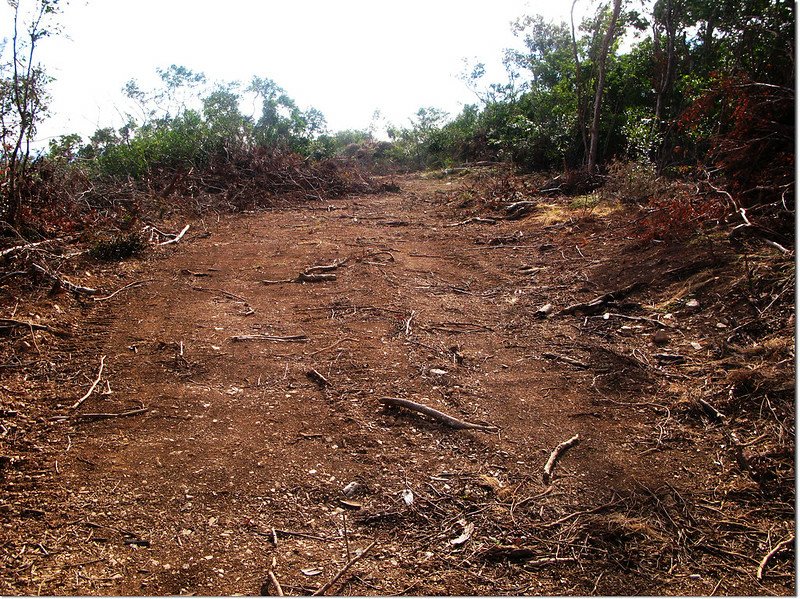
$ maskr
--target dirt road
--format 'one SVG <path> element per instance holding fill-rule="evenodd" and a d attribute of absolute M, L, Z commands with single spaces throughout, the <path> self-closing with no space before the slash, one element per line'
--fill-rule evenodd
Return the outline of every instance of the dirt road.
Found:
<path fill-rule="evenodd" d="M 89 416 L 55 424 L 64 443 L 47 477 L 48 507 L 19 524 L 30 545 L 6 566 L 17 571 L 1 590 L 25 594 L 257 594 L 272 570 L 286 594 L 309 594 L 333 578 L 357 552 L 376 542 L 327 592 L 342 594 L 638 594 L 786 592 L 786 577 L 759 585 L 751 575 L 713 568 L 679 536 L 687 512 L 680 502 L 710 491 L 723 473 L 712 443 L 700 433 L 670 440 L 670 414 L 659 408 L 654 375 L 646 368 L 654 353 L 691 353 L 691 334 L 673 334 L 666 351 L 651 342 L 656 328 L 641 319 L 536 313 L 546 303 L 561 308 L 631 284 L 647 274 L 649 250 L 628 249 L 613 219 L 566 211 L 561 219 L 465 223 L 446 181 L 407 179 L 400 191 L 195 223 L 186 238 L 120 281 L 147 280 L 94 307 L 87 335 L 94 369 L 68 387 L 79 395 L 89 387 L 105 355 L 98 389 L 73 412 Z M 466 421 L 497 427 L 497 431 L 455 430 L 434 419 L 380 403 L 383 397 L 404 397 Z M 556 446 L 578 433 L 581 442 L 560 458 L 549 486 L 542 482 L 542 468 Z M 330 281 L 296 281 L 310 267 L 329 265 Z"/>

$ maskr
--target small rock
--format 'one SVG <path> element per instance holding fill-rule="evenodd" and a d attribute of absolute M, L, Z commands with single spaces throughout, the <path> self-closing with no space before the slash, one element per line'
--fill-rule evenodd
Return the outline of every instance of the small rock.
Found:
<path fill-rule="evenodd" d="M 700 306 L 699 301 L 696 299 L 692 298 L 692 299 L 687 300 L 685 304 L 685 308 L 692 310 L 697 310 Z"/>
<path fill-rule="evenodd" d="M 544 318 L 551 314 L 554 308 L 554 307 L 551 303 L 547 303 L 539 308 L 536 313 L 536 316 L 540 318 Z"/>
<path fill-rule="evenodd" d="M 309 576 L 316 576 L 322 573 L 323 571 L 322 569 L 314 567 L 310 568 L 305 568 L 301 569 L 301 571 L 304 575 Z"/>
<path fill-rule="evenodd" d="M 412 491 L 408 489 L 404 489 L 401 494 L 402 498 L 406 505 L 411 506 L 414 500 L 414 495 Z"/>
<path fill-rule="evenodd" d="M 659 345 L 666 345 L 669 341 L 669 336 L 665 330 L 661 329 L 654 334 L 652 339 L 654 344 Z"/>
<path fill-rule="evenodd" d="M 728 328 L 728 325 L 724 323 L 720 322 L 719 322 L 717 323 L 716 324 L 716 328 L 720 329 L 724 329 Z"/>
<path fill-rule="evenodd" d="M 350 498 L 356 496 L 360 491 L 362 487 L 358 482 L 352 481 L 346 485 L 342 490 L 342 492 L 346 497 Z"/>
<path fill-rule="evenodd" d="M 429 373 L 435 376 L 443 376 L 447 374 L 447 371 L 437 368 L 430 368 Z"/>
<path fill-rule="evenodd" d="M 696 350 L 700 350 L 702 349 L 702 345 L 700 343 L 693 341 L 691 342 L 690 343 L 691 347 Z"/>

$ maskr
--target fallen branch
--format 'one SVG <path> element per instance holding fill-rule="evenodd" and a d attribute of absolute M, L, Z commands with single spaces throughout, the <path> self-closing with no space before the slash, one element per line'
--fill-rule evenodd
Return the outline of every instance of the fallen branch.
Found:
<path fill-rule="evenodd" d="M 715 407 L 703 398 L 698 398 L 698 402 L 707 414 L 714 419 L 723 422 L 727 421 L 727 417 Z"/>
<path fill-rule="evenodd" d="M 276 336 L 259 334 L 253 335 L 241 335 L 230 337 L 233 342 L 254 341 L 287 342 L 295 342 L 304 343 L 309 341 L 309 338 L 305 335 Z"/>
<path fill-rule="evenodd" d="M 306 374 L 307 377 L 321 388 L 327 387 L 331 385 L 330 381 L 315 369 L 310 369 Z"/>
<path fill-rule="evenodd" d="M 91 295 L 98 293 L 99 291 L 93 288 L 91 288 L 74 284 L 51 272 L 39 265 L 35 263 L 31 265 L 31 269 L 51 280 L 59 287 L 66 289 L 75 293 L 81 293 Z"/>
<path fill-rule="evenodd" d="M 343 567 L 329 582 L 325 584 L 312 594 L 312 596 L 318 596 L 322 595 L 336 583 L 354 564 L 367 554 L 367 553 L 378 541 L 373 541 L 372 543 L 346 563 Z"/>
<path fill-rule="evenodd" d="M 11 247 L 0 251 L 0 259 L 10 256 L 16 253 L 40 246 L 55 242 L 60 240 L 63 238 L 57 238 L 55 239 L 49 239 L 37 242 L 29 243 Z"/>
<path fill-rule="evenodd" d="M 282 597 L 285 595 L 280 584 L 276 576 L 272 570 L 269 570 L 268 575 L 269 581 L 271 582 L 275 589 L 277 596 Z"/>
<path fill-rule="evenodd" d="M 316 273 L 302 272 L 297 276 L 296 282 L 315 282 L 334 281 L 337 279 L 337 275 L 332 273 Z"/>
<path fill-rule="evenodd" d="M 124 290 L 139 286 L 154 281 L 151 279 L 147 280 L 136 281 L 125 286 L 110 294 L 106 296 L 97 298 L 93 298 L 95 302 L 104 301 L 112 298 Z"/>
<path fill-rule="evenodd" d="M 335 281 L 337 278 L 336 274 L 328 273 L 301 272 L 297 277 L 290 279 L 268 280 L 262 280 L 262 283 L 267 285 L 272 284 L 295 283 L 312 282 Z"/>
<path fill-rule="evenodd" d="M 514 220 L 518 219 L 532 211 L 537 206 L 537 202 L 531 201 L 519 201 L 508 205 L 504 208 L 507 214 L 506 218 L 509 220 Z"/>
<path fill-rule="evenodd" d="M 534 560 L 536 553 L 533 549 L 526 547 L 519 547 L 512 545 L 497 545 L 488 549 L 482 553 L 482 557 L 487 560 L 494 561 L 506 560 L 515 561 L 525 561 L 528 566 L 536 566 L 575 561 L 574 557 L 541 557 Z"/>
<path fill-rule="evenodd" d="M 643 286 L 643 283 L 637 282 L 622 289 L 604 294 L 593 299 L 587 302 L 577 303 L 569 306 L 561 310 L 558 315 L 566 315 L 580 313 L 590 315 L 598 313 L 609 303 L 623 299 Z"/>
<path fill-rule="evenodd" d="M 542 358 L 559 361 L 584 369 L 589 369 L 590 366 L 573 358 L 566 356 L 564 356 L 550 352 L 543 352 L 541 355 Z"/>
<path fill-rule="evenodd" d="M 101 379 L 102 374 L 104 367 L 104 363 L 106 355 L 101 356 L 99 370 L 96 378 L 90 388 L 86 393 L 86 394 L 76 401 L 76 403 L 71 406 L 71 409 L 75 409 L 79 407 L 93 392 L 99 383 Z"/>
<path fill-rule="evenodd" d="M 655 353 L 651 355 L 653 355 L 659 362 L 677 364 L 682 364 L 686 362 L 686 357 L 682 355 L 678 354 L 660 353 Z"/>
<path fill-rule="evenodd" d="M 543 470 L 543 480 L 544 484 L 549 484 L 553 471 L 559 459 L 566 451 L 580 442 L 580 438 L 578 433 L 571 438 L 558 445 L 551 454 Z"/>
<path fill-rule="evenodd" d="M 770 559 L 773 557 L 785 547 L 794 542 L 796 535 L 792 534 L 787 538 L 780 542 L 766 554 L 759 564 L 756 575 L 758 580 L 762 580 L 766 566 Z"/>
<path fill-rule="evenodd" d="M 50 327 L 47 326 L 14 319 L 0 318 L 0 328 L 27 328 L 34 330 L 50 331 Z"/>
<path fill-rule="evenodd" d="M 141 408 L 119 413 L 92 413 L 77 415 L 74 419 L 79 422 L 84 422 L 117 418 L 129 417 L 145 413 L 150 410 L 147 408 Z"/>
<path fill-rule="evenodd" d="M 765 242 L 772 247 L 773 247 L 785 254 L 790 254 L 793 252 L 792 251 L 779 244 L 778 243 L 768 239 L 764 239 Z"/>
<path fill-rule="evenodd" d="M 174 238 L 158 244 L 160 246 L 164 246 L 170 244 L 179 242 L 190 228 L 188 223 L 182 230 L 181 232 L 177 234 Z"/>
<path fill-rule="evenodd" d="M 347 260 L 340 261 L 337 259 L 332 263 L 328 265 L 319 265 L 313 266 L 306 268 L 303 272 L 306 274 L 311 274 L 317 272 L 328 272 L 336 269 L 344 265 Z"/>
<path fill-rule="evenodd" d="M 429 416 L 434 419 L 450 427 L 457 429 L 481 430 L 487 432 L 496 432 L 498 427 L 490 425 L 485 425 L 467 422 L 451 416 L 425 405 L 401 398 L 384 397 L 379 399 L 381 402 L 400 407 Z"/>
<path fill-rule="evenodd" d="M 658 320 L 645 317 L 636 316 L 632 316 L 615 313 L 607 313 L 611 318 L 611 316 L 633 321 L 647 322 L 661 328 L 674 328 L 674 325 L 668 324 Z"/>
<path fill-rule="evenodd" d="M 444 227 L 453 227 L 460 226 L 472 223 L 496 224 L 496 219 L 490 218 L 473 217 L 468 219 L 461 221 L 453 223 L 445 224 Z"/>

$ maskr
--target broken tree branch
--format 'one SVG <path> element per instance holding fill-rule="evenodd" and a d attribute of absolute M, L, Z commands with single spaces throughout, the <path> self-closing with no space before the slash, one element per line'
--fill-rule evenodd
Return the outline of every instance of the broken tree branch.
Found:
<path fill-rule="evenodd" d="M 140 408 L 119 413 L 93 413 L 81 414 L 74 417 L 77 422 L 86 422 L 100 420 L 119 418 L 129 417 L 145 413 L 149 411 L 149 408 Z"/>
<path fill-rule="evenodd" d="M 175 237 L 164 242 L 159 243 L 158 246 L 163 246 L 179 242 L 190 228 L 188 223 Z"/>
<path fill-rule="evenodd" d="M 597 314 L 609 303 L 623 299 L 645 285 L 641 281 L 630 285 L 619 290 L 607 293 L 597 297 L 587 302 L 577 303 L 569 306 L 561 310 L 558 314 L 564 315 L 580 313 L 588 315 Z"/>
<path fill-rule="evenodd" d="M 102 374 L 104 367 L 104 363 L 106 355 L 101 356 L 99 370 L 96 378 L 90 388 L 86 393 L 86 394 L 76 401 L 76 403 L 71 406 L 71 409 L 75 409 L 79 407 L 93 392 L 99 383 L 101 379 Z"/>
<path fill-rule="evenodd" d="M 0 318 L 0 328 L 28 328 L 34 330 L 50 331 L 50 327 L 47 326 L 14 319 Z"/>
<path fill-rule="evenodd" d="M 759 564 L 756 575 L 758 580 L 762 580 L 764 573 L 764 571 L 770 559 L 773 557 L 785 547 L 793 543 L 796 535 L 792 534 L 790 536 L 777 544 L 766 554 Z"/>
<path fill-rule="evenodd" d="M 269 570 L 268 575 L 270 581 L 274 587 L 276 592 L 277 596 L 282 597 L 285 595 L 280 584 L 276 576 L 272 570 Z"/>
<path fill-rule="evenodd" d="M 311 381 L 315 383 L 321 388 L 325 388 L 331 385 L 330 381 L 315 369 L 311 369 L 305 374 Z"/>
<path fill-rule="evenodd" d="M 266 280 L 262 280 L 262 283 L 267 285 L 272 284 L 294 283 L 313 282 L 335 281 L 337 278 L 336 274 L 332 273 L 301 272 L 297 277 L 292 279 Z"/>
<path fill-rule="evenodd" d="M 460 226 L 472 223 L 496 224 L 496 219 L 490 218 L 473 217 L 465 220 L 453 223 L 445 224 L 444 227 L 453 227 Z"/>
<path fill-rule="evenodd" d="M 543 352 L 541 355 L 542 358 L 559 361 L 584 369 L 590 369 L 589 365 L 567 356 L 564 356 L 550 352 Z"/>
<path fill-rule="evenodd" d="M 378 542 L 374 540 L 372 543 L 346 563 L 342 568 L 329 582 L 325 584 L 312 594 L 312 596 L 318 596 L 322 595 L 336 583 L 354 564 L 367 554 L 370 549 Z"/>
<path fill-rule="evenodd" d="M 298 275 L 296 282 L 315 282 L 334 281 L 337 279 L 337 275 L 332 273 L 323 273 L 303 272 Z"/>
<path fill-rule="evenodd" d="M 14 246 L 0 251 L 0 259 L 10 256 L 19 252 L 28 250 L 37 247 L 58 241 L 72 239 L 70 238 L 54 238 L 56 239 L 51 239 Z"/>
<path fill-rule="evenodd" d="M 337 259 L 328 265 L 319 265 L 311 266 L 302 271 L 306 274 L 311 274 L 317 272 L 328 272 L 336 269 L 344 265 L 347 261 L 347 259 L 341 261 Z"/>
<path fill-rule="evenodd" d="M 59 276 L 51 272 L 39 265 L 35 263 L 31 265 L 31 269 L 51 280 L 58 286 L 73 292 L 76 293 L 83 293 L 88 295 L 92 295 L 98 293 L 98 290 L 91 288 L 74 284 Z"/>
<path fill-rule="evenodd" d="M 255 334 L 253 335 L 239 335 L 231 337 L 231 341 L 237 342 L 250 341 L 260 341 L 283 342 L 295 342 L 304 343 L 309 341 L 309 338 L 305 335 L 273 336 L 271 335 Z"/>
<path fill-rule="evenodd" d="M 127 289 L 133 288 L 153 281 L 152 279 L 146 280 L 136 281 L 128 284 L 107 296 L 97 298 L 93 298 L 95 302 L 104 301 L 112 298 L 121 292 Z"/>
<path fill-rule="evenodd" d="M 452 428 L 464 430 L 464 429 L 485 431 L 486 432 L 496 432 L 498 427 L 491 425 L 485 425 L 467 422 L 451 416 L 428 406 L 401 398 L 383 397 L 379 401 L 403 408 L 426 415 Z"/>
<path fill-rule="evenodd" d="M 654 325 L 661 328 L 675 328 L 674 325 L 669 324 L 655 319 L 644 317 L 636 316 L 632 316 L 608 312 L 609 317 L 615 317 L 633 321 L 646 322 Z"/>
<path fill-rule="evenodd" d="M 549 484 L 553 471 L 559 459 L 566 451 L 580 442 L 579 434 L 576 435 L 558 445 L 551 454 L 543 470 L 543 480 L 544 484 Z"/>

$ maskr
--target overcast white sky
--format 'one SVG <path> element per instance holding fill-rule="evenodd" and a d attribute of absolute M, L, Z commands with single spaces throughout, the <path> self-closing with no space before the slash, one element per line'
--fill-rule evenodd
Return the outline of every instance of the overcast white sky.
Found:
<path fill-rule="evenodd" d="M 205 73 L 210 80 L 248 80 L 254 75 L 272 78 L 303 108 L 316 107 L 325 114 L 330 130 L 367 127 L 376 108 L 393 124 L 408 125 L 408 118 L 421 106 L 435 106 L 456 114 L 463 104 L 476 100 L 456 75 L 463 69 L 462 58 L 479 59 L 494 67 L 494 81 L 502 78 L 501 50 L 516 44 L 509 23 L 519 15 L 537 13 L 558 20 L 568 20 L 570 3 L 565 0 L 404 0 L 400 1 L 316 0 L 271 1 L 237 0 L 210 2 L 195 0 L 72 0 L 61 18 L 66 36 L 43 41 L 40 57 L 53 77 L 53 117 L 39 128 L 39 139 L 75 131 L 87 136 L 98 127 L 123 124 L 118 113 L 124 106 L 120 89 L 131 78 L 151 84 L 157 68 L 177 64 Z M 11 9 L 3 3 L 0 20 L 10 22 Z M 587 10 L 593 0 L 583 0 L 578 4 Z"/>

